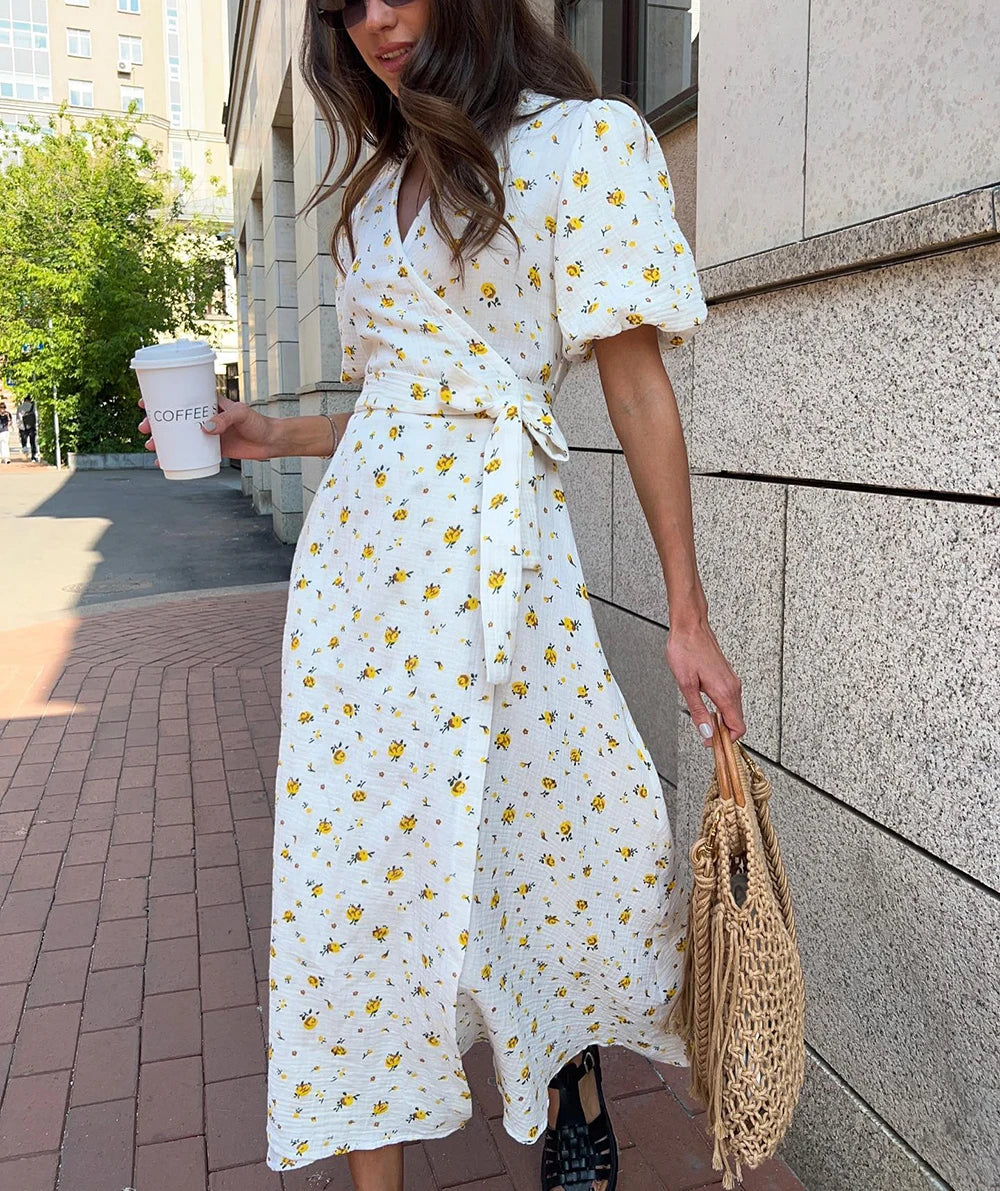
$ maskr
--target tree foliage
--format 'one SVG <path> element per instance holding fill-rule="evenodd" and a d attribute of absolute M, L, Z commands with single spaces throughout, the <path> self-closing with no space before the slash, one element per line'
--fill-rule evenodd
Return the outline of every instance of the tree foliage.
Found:
<path fill-rule="evenodd" d="M 205 313 L 225 282 L 225 269 L 231 250 L 222 222 L 183 212 L 192 176 L 183 174 L 179 182 L 158 166 L 156 154 L 136 132 L 136 115 L 98 117 L 78 125 L 64 107 L 43 126 L 32 120 L 2 138 L 5 164 L 0 169 L 0 367 L 19 399 L 32 395 L 38 408 L 39 446 L 47 458 L 55 458 L 52 425 L 53 385 L 57 391 L 62 446 L 83 453 L 141 450 L 137 385 L 128 363 L 136 349 L 163 336 L 210 336 Z"/>

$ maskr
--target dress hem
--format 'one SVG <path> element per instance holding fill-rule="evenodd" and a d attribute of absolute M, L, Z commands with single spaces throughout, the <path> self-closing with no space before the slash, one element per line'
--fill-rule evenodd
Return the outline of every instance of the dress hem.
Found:
<path fill-rule="evenodd" d="M 281 1166 L 281 1160 L 290 1155 L 278 1155 L 275 1159 L 280 1165 L 272 1165 L 272 1155 L 269 1148 L 265 1163 L 269 1170 L 289 1172 L 302 1169 L 333 1156 L 346 1157 L 349 1152 L 380 1149 L 392 1145 L 443 1139 L 461 1130 L 472 1119 L 473 1111 L 471 1107 L 468 1115 L 449 1128 L 442 1126 L 430 1131 L 400 1130 L 401 1135 L 374 1145 L 352 1145 L 346 1150 L 318 1155 L 305 1163 L 298 1163 L 294 1166 Z M 613 1044 L 656 1062 L 661 1062 L 680 1067 L 689 1067 L 679 1035 L 671 1035 L 680 1048 L 681 1057 L 680 1061 L 670 1056 L 675 1053 L 675 1048 L 657 1048 L 656 1053 L 651 1054 L 622 1042 Z M 523 1145 L 532 1146 L 542 1139 L 545 1123 L 536 1127 L 535 1137 L 520 1136 L 509 1127 L 505 1111 L 500 1119 L 505 1133 L 513 1140 Z M 574 1042 L 567 1047 L 568 1053 L 572 1055 L 595 1043 L 592 1036 L 578 1043 Z M 551 1079 L 565 1063 L 559 1062 L 544 1081 L 545 1088 Z M 481 1041 L 489 1039 L 476 1038 L 461 1054 L 465 1054 Z"/>

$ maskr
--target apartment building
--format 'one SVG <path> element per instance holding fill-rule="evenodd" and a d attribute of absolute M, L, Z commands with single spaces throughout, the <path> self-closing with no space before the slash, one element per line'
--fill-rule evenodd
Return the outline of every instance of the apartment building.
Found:
<path fill-rule="evenodd" d="M 33 113 L 42 123 L 64 101 L 78 117 L 127 111 L 134 102 L 142 135 L 161 152 L 164 165 L 176 170 L 184 166 L 195 175 L 191 208 L 229 218 L 231 204 L 214 200 L 208 179 L 214 175 L 228 181 L 229 171 L 221 120 L 228 75 L 228 14 L 225 0 L 0 0 L 0 119 L 9 126 Z"/>

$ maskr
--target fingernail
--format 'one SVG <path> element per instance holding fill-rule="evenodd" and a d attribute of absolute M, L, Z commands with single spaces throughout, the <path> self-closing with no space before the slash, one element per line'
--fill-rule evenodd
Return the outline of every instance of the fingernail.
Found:
<path fill-rule="evenodd" d="M 217 428 L 215 422 L 210 420 L 202 423 L 203 429 L 209 431 L 213 431 Z"/>
<path fill-rule="evenodd" d="M 701 723 L 699 726 L 699 730 L 702 736 L 707 739 L 711 738 L 713 735 L 713 729 L 711 725 L 707 723 Z"/>

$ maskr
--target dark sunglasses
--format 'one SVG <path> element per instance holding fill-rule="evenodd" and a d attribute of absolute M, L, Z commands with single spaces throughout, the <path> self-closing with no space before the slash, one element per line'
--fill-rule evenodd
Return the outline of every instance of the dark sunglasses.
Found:
<path fill-rule="evenodd" d="M 316 11 L 321 22 L 332 28 L 349 28 L 360 23 L 365 19 L 367 12 L 366 0 L 316 0 Z M 412 0 L 386 0 L 387 5 L 394 8 L 403 7 L 412 2 Z"/>

